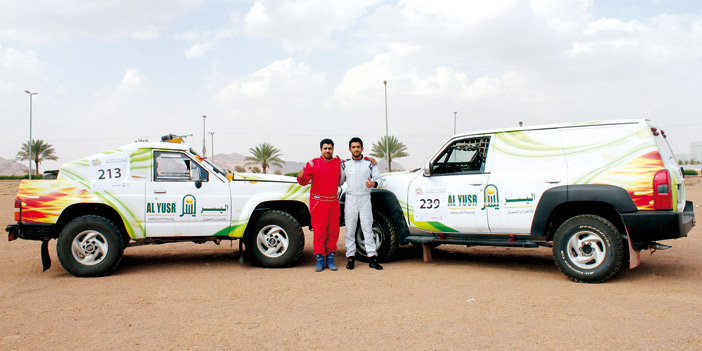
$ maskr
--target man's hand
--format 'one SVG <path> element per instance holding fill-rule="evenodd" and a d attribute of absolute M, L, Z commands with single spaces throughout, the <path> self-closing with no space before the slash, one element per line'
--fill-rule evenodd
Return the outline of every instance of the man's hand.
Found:
<path fill-rule="evenodd" d="M 371 162 L 373 166 L 377 166 L 377 162 L 376 159 L 375 159 L 371 157 L 366 156 L 365 158 Z"/>
<path fill-rule="evenodd" d="M 300 170 L 297 174 L 297 177 L 301 179 L 302 177 L 303 179 L 304 171 L 305 170 Z"/>
<path fill-rule="evenodd" d="M 371 177 L 369 177 L 365 184 L 366 184 L 367 189 L 368 188 L 374 188 L 376 183 L 369 178 Z"/>

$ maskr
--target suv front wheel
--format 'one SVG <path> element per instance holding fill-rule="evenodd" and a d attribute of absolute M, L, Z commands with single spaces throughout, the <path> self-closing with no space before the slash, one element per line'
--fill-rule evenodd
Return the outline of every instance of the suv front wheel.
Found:
<path fill-rule="evenodd" d="M 553 254 L 555 262 L 560 271 L 572 280 L 577 282 L 598 283 L 606 281 L 616 274 L 621 268 L 624 256 L 624 241 L 614 225 L 606 219 L 596 215 L 580 215 L 571 218 L 563 223 L 555 234 L 553 244 Z"/>

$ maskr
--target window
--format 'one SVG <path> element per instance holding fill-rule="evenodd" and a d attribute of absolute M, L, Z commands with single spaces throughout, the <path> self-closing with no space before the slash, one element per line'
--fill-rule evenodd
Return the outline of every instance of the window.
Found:
<path fill-rule="evenodd" d="M 182 182 L 197 181 L 208 181 L 208 172 L 191 159 L 186 154 L 175 152 L 169 152 L 155 151 L 154 156 L 155 161 L 154 168 L 154 181 Z"/>
<path fill-rule="evenodd" d="M 455 142 L 445 149 L 442 153 L 436 160 L 432 166 L 432 174 L 448 174 L 471 173 L 478 173 L 483 172 L 485 165 L 490 138 L 488 137 L 465 139 Z"/>

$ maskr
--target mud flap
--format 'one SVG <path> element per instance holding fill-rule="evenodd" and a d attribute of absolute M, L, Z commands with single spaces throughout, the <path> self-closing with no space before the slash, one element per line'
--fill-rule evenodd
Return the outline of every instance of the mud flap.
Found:
<path fill-rule="evenodd" d="M 628 230 L 625 225 L 626 236 L 627 234 L 627 240 L 629 252 L 629 269 L 633 269 L 639 266 L 641 262 L 640 257 L 640 250 L 635 250 L 632 245 Z"/>
<path fill-rule="evenodd" d="M 244 264 L 244 260 L 243 245 L 243 238 L 239 239 L 239 262 L 240 264 Z"/>
<path fill-rule="evenodd" d="M 48 270 L 51 266 L 51 260 L 49 255 L 48 246 L 49 240 L 42 240 L 41 249 L 40 248 L 42 262 L 43 270 L 44 271 Z"/>

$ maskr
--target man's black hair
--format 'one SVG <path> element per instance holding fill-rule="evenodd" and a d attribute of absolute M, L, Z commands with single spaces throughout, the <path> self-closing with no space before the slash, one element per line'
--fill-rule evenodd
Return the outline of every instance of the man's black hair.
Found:
<path fill-rule="evenodd" d="M 327 138 L 326 138 L 322 140 L 321 139 L 320 145 L 320 149 L 324 147 L 322 146 L 325 144 L 329 144 L 333 147 L 334 147 L 334 143 L 331 139 Z"/>
<path fill-rule="evenodd" d="M 358 137 L 354 137 L 350 139 L 349 143 L 349 147 L 351 147 L 351 144 L 355 142 L 361 143 L 360 144 L 362 148 L 363 146 L 363 141 Z"/>

